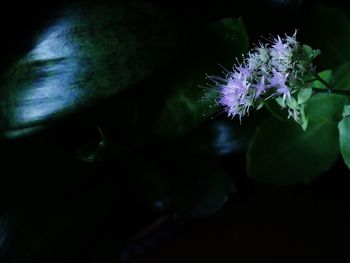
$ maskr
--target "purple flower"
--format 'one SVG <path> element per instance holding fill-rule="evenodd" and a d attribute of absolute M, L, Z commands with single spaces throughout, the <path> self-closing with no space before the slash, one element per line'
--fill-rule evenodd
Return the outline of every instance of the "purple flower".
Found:
<path fill-rule="evenodd" d="M 220 96 L 219 103 L 224 107 L 229 117 L 239 116 L 239 118 L 249 113 L 251 107 L 258 109 L 264 105 L 266 100 L 275 98 L 283 107 L 288 109 L 294 119 L 299 122 L 300 109 L 291 105 L 295 99 L 293 94 L 297 94 L 296 92 L 303 84 L 303 77 L 307 71 L 312 68 L 311 62 L 306 60 L 300 53 L 304 47 L 300 45 L 296 38 L 296 32 L 291 36 L 286 36 L 282 38 L 279 35 L 268 44 L 259 44 L 244 57 L 242 61 L 234 66 L 232 71 L 227 74 L 225 78 L 212 76 L 211 78 L 214 83 L 220 87 Z"/>
<path fill-rule="evenodd" d="M 245 78 L 247 79 L 251 77 L 252 74 L 252 70 L 246 67 L 243 67 L 241 66 L 237 68 L 239 73 Z"/>
<path fill-rule="evenodd" d="M 255 96 L 256 98 L 260 96 L 261 94 L 266 92 L 267 86 L 265 84 L 265 78 L 266 77 L 262 76 L 259 83 L 258 84 L 254 84 L 253 86 L 256 90 Z"/>
<path fill-rule="evenodd" d="M 221 97 L 219 103 L 225 107 L 229 117 L 230 116 L 235 117 L 236 115 L 243 116 L 249 109 L 252 104 L 252 99 L 249 93 L 251 83 L 248 82 L 246 78 L 241 74 L 231 74 L 228 78 L 226 84 L 221 85 L 221 89 L 220 91 Z"/>
<path fill-rule="evenodd" d="M 272 46 L 275 51 L 280 52 L 281 52 L 281 53 L 285 51 L 285 50 L 288 46 L 288 44 L 283 43 L 283 42 L 280 37 L 279 35 L 277 38 L 277 39 L 274 40 L 274 44 Z"/>
<path fill-rule="evenodd" d="M 282 40 L 279 36 L 277 37 L 279 38 L 275 39 L 274 43 L 270 49 L 271 59 L 271 64 L 274 68 L 279 70 L 280 71 L 285 71 L 292 67 L 292 57 L 294 49 L 294 46 L 290 45 L 285 38 Z M 292 40 L 288 40 L 289 42 Z"/>
<path fill-rule="evenodd" d="M 280 86 L 285 85 L 285 83 L 289 74 L 290 73 L 284 73 L 286 74 L 277 71 L 274 69 L 272 69 L 273 75 L 271 79 L 270 80 L 270 85 L 273 86 Z"/>
<path fill-rule="evenodd" d="M 287 99 L 285 98 L 290 98 L 291 95 L 290 90 L 286 83 L 289 73 L 282 73 L 277 71 L 273 69 L 272 71 L 273 73 L 272 79 L 271 77 L 270 82 L 270 87 L 272 87 L 276 88 L 276 93 L 283 96 L 283 100 Z"/>

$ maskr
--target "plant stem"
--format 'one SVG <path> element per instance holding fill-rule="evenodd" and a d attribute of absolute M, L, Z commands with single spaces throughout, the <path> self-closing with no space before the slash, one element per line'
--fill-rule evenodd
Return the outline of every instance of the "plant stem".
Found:
<path fill-rule="evenodd" d="M 319 92 L 330 93 L 342 95 L 350 96 L 350 90 L 334 89 L 335 88 L 329 89 L 330 88 L 325 89 L 323 88 L 319 88 L 313 87 L 313 89 L 318 91 Z"/>
<path fill-rule="evenodd" d="M 332 87 L 332 85 L 319 76 L 317 73 L 314 74 L 315 80 L 321 81 L 320 82 L 327 87 L 326 89 L 322 88 L 319 88 L 313 87 L 314 90 L 316 90 L 324 92 L 337 94 L 342 95 L 350 96 L 350 90 L 342 89 L 336 89 Z"/>
<path fill-rule="evenodd" d="M 316 79 L 317 80 L 319 81 L 329 89 L 333 89 L 331 85 L 329 84 L 331 83 L 329 83 L 322 78 L 316 73 L 314 75 Z"/>

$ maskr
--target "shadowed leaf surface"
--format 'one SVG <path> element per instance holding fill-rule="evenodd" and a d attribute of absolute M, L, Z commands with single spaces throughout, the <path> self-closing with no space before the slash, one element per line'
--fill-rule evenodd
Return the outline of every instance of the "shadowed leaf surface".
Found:
<path fill-rule="evenodd" d="M 33 39 L 32 43 L 27 52 L 12 65 L 1 79 L 0 121 L 2 134 L 11 136 L 10 131 L 28 128 L 66 115 L 95 104 L 100 101 L 116 94 L 127 87 L 131 87 L 150 76 L 156 71 L 161 69 L 170 61 L 178 39 L 170 17 L 162 10 L 151 4 L 138 3 L 118 3 L 111 5 L 88 4 L 71 6 L 60 10 Z"/>
<path fill-rule="evenodd" d="M 307 130 L 303 131 L 301 127 L 296 124 L 292 124 L 287 122 L 283 122 L 271 117 L 266 122 L 261 125 L 252 141 L 248 151 L 248 158 L 247 169 L 249 176 L 258 181 L 281 185 L 308 182 L 312 180 L 317 176 L 329 169 L 338 157 L 339 153 L 338 132 L 337 123 L 341 117 L 343 106 L 346 101 L 346 97 L 338 95 L 328 94 L 318 94 L 310 99 L 307 106 L 307 113 L 309 117 L 309 124 Z"/>

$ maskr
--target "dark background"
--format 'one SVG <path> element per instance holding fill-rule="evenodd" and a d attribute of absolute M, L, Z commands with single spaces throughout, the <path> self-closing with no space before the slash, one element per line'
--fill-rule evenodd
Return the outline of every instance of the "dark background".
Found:
<path fill-rule="evenodd" d="M 310 184 L 290 187 L 275 187 L 253 182 L 246 177 L 244 169 L 244 152 L 220 156 L 220 164 L 229 171 L 237 190 L 226 203 L 221 211 L 209 216 L 198 218 L 184 218 L 170 212 L 149 211 L 129 187 L 130 182 L 125 178 L 134 162 L 128 159 L 116 164 L 112 162 L 92 164 L 77 160 L 73 153 L 80 144 L 98 137 L 95 127 L 98 120 L 90 115 L 92 111 L 103 115 L 114 107 L 112 103 L 105 106 L 98 105 L 92 109 L 65 118 L 44 131 L 28 137 L 0 142 L 0 256 L 1 262 L 117 262 L 119 258 L 133 262 L 233 262 L 267 262 L 273 260 L 288 262 L 311 260 L 348 258 L 347 250 L 350 228 L 350 175 L 340 159 L 331 170 Z M 343 8 L 349 5 L 339 1 L 222 1 L 205 2 L 183 1 L 165 5 L 162 1 L 157 1 L 190 24 L 204 23 L 226 17 L 242 17 L 252 42 L 263 35 L 290 32 L 307 22 L 306 14 L 310 5 L 315 2 L 320 2 Z M 25 49 L 32 34 L 50 17 L 51 12 L 63 2 L 11 1 L 11 3 L 1 3 L 0 10 L 1 54 L 0 71 L 6 69 Z M 156 147 L 139 149 L 139 154 L 156 152 Z M 170 163 L 176 167 L 176 159 Z"/>

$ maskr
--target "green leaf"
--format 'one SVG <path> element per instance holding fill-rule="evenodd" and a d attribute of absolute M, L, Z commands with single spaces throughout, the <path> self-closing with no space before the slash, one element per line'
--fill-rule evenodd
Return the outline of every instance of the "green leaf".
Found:
<path fill-rule="evenodd" d="M 338 67 L 334 70 L 333 76 L 332 83 L 331 82 L 333 88 L 338 89 L 346 90 L 350 90 L 350 62 L 348 62 Z"/>
<path fill-rule="evenodd" d="M 340 121 L 338 125 L 339 133 L 339 140 L 341 152 L 343 159 L 346 165 L 350 168 L 350 118 L 348 117 L 346 117 Z"/>
<path fill-rule="evenodd" d="M 218 62 L 223 63 L 230 63 L 230 67 L 235 61 L 235 57 L 239 56 L 247 50 L 248 44 L 248 38 L 243 24 L 241 20 L 232 18 L 221 20 L 211 25 L 199 35 L 195 41 L 198 45 L 194 46 L 193 56 L 179 73 L 177 77 L 174 81 L 172 73 L 169 83 L 171 91 L 165 101 L 164 106 L 158 118 L 154 124 L 153 130 L 155 134 L 161 135 L 167 137 L 175 137 L 186 133 L 192 130 L 211 116 L 217 111 L 216 103 L 218 96 L 218 91 L 215 87 L 210 89 L 204 74 L 212 74 L 224 75 L 219 70 Z M 203 34 L 205 35 L 206 41 L 203 41 Z M 208 88 L 204 90 L 203 86 Z"/>
<path fill-rule="evenodd" d="M 350 168 L 350 117 L 349 119 L 350 113 L 350 105 L 346 105 L 344 106 L 343 115 L 343 119 L 339 122 L 338 126 L 339 132 L 339 136 L 340 148 L 342 156 L 346 165 Z"/>
<path fill-rule="evenodd" d="M 308 122 L 309 120 L 307 115 L 306 117 L 305 110 L 305 104 L 302 104 L 300 109 L 301 125 L 303 130 L 306 131 L 306 130 L 308 126 Z"/>
<path fill-rule="evenodd" d="M 327 82 L 330 83 L 331 83 L 332 79 L 333 71 L 331 70 L 325 70 L 320 72 L 319 71 L 318 75 Z"/>
<path fill-rule="evenodd" d="M 324 80 L 328 83 L 330 83 L 332 82 L 332 78 L 333 72 L 332 70 L 325 70 L 318 73 L 318 75 Z M 327 89 L 327 88 L 323 83 L 318 80 L 314 80 L 310 85 L 311 87 L 321 89 Z"/>
<path fill-rule="evenodd" d="M 256 133 L 252 141 L 248 150 L 247 173 L 253 178 L 258 181 L 281 185 L 285 185 L 312 181 L 317 176 L 329 169 L 336 160 L 339 153 L 338 133 L 337 124 L 341 117 L 343 106 L 346 101 L 346 97 L 332 94 L 317 94 L 310 99 L 307 104 L 308 127 L 306 131 L 302 130 L 299 125 L 286 122 L 281 122 L 276 119 L 272 118 L 267 119 L 261 126 Z"/>
<path fill-rule="evenodd" d="M 321 51 L 317 49 L 318 50 L 315 50 L 311 47 L 307 45 L 304 44 L 303 47 L 303 49 L 306 54 L 307 58 L 311 61 L 315 59 L 315 58 L 321 54 Z"/>
<path fill-rule="evenodd" d="M 298 95 L 297 101 L 299 105 L 304 103 L 310 99 L 312 95 L 312 88 L 303 88 L 299 90 Z"/>
<path fill-rule="evenodd" d="M 275 100 L 278 104 L 279 105 L 283 108 L 287 107 L 286 106 L 285 100 L 281 97 L 277 97 Z"/>
<path fill-rule="evenodd" d="M 292 95 L 291 97 L 286 99 L 286 104 L 287 104 L 289 108 L 294 109 L 299 109 L 299 106 L 297 101 Z"/>
<path fill-rule="evenodd" d="M 318 48 L 322 51 L 322 55 L 318 57 L 318 64 L 325 68 L 333 68 L 342 64 L 350 60 L 350 23 L 346 14 L 340 9 L 333 7 L 329 7 L 322 5 L 315 5 L 311 8 L 304 25 L 303 31 L 305 36 L 305 43 L 307 43 L 314 48 Z"/>
<path fill-rule="evenodd" d="M 174 56 L 174 51 L 179 43 L 174 19 L 162 9 L 153 4 L 139 2 L 135 3 L 121 3 L 107 5 L 90 3 L 77 5 L 65 8 L 56 14 L 38 35 L 33 36 L 33 44 L 21 58 L 11 66 L 1 80 L 0 119 L 1 128 L 0 133 L 21 129 L 44 124 L 93 105 L 139 83 L 165 67 Z"/>
<path fill-rule="evenodd" d="M 345 105 L 344 108 L 343 112 L 343 116 L 344 118 L 350 116 L 350 105 Z"/>
<path fill-rule="evenodd" d="M 303 47 L 303 49 L 310 61 L 311 60 L 312 60 L 313 53 L 313 49 L 308 45 L 304 44 Z"/>

